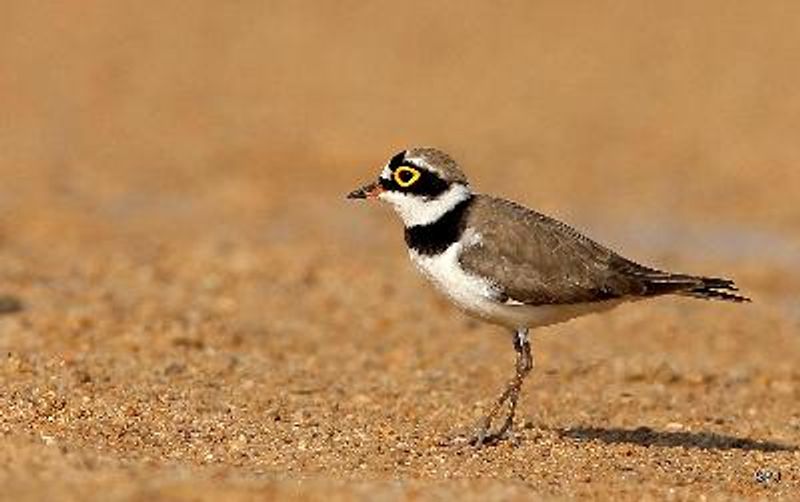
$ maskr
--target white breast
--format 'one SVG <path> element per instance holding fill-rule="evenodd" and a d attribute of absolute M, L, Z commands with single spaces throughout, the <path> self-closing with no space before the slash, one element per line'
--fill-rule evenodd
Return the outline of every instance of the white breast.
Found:
<path fill-rule="evenodd" d="M 497 292 L 491 282 L 479 277 L 467 273 L 460 265 L 458 258 L 463 246 L 461 242 L 453 243 L 446 251 L 436 255 L 428 256 L 419 254 L 413 250 L 409 250 L 411 260 L 417 267 L 435 286 L 455 303 L 460 308 L 475 316 L 486 317 L 491 311 L 496 302 L 493 298 L 497 297 Z"/>
<path fill-rule="evenodd" d="M 473 316 L 514 329 L 519 328 L 532 328 L 556 324 L 583 315 L 610 309 L 623 301 L 619 300 L 568 305 L 548 305 L 536 306 L 521 304 L 517 302 L 499 302 L 499 291 L 491 280 L 468 273 L 460 266 L 459 255 L 465 247 L 479 244 L 480 236 L 468 230 L 459 242 L 453 244 L 445 251 L 437 255 L 428 256 L 409 250 L 411 260 L 421 272 L 428 279 L 458 307 Z"/>

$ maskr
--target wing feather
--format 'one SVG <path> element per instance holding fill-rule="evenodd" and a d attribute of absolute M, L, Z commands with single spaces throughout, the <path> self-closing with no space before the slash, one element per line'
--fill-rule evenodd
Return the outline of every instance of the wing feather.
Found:
<path fill-rule="evenodd" d="M 702 286 L 696 277 L 670 274 L 646 267 L 626 259 L 581 234 L 566 224 L 507 200 L 478 195 L 468 215 L 467 227 L 477 229 L 481 239 L 474 245 L 465 249 L 460 256 L 461 265 L 470 272 L 493 280 L 503 299 L 530 305 L 585 303 L 627 297 L 670 293 Z"/>

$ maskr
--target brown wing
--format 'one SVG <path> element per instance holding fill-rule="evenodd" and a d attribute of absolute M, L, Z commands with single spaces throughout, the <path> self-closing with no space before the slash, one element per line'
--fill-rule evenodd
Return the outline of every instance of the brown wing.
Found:
<path fill-rule="evenodd" d="M 563 223 L 509 201 L 481 195 L 476 197 L 468 216 L 467 227 L 477 228 L 481 241 L 463 251 L 459 260 L 464 268 L 480 276 L 493 278 L 503 298 L 526 304 L 563 304 L 599 301 L 624 297 L 662 294 L 686 290 L 700 285 L 699 278 L 677 274 L 670 274 L 639 265 L 594 242 Z"/>

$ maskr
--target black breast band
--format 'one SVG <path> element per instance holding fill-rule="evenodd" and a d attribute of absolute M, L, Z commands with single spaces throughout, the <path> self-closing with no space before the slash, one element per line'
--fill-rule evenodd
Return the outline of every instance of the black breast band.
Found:
<path fill-rule="evenodd" d="M 460 239 L 466 227 L 466 222 L 469 209 L 474 197 L 471 195 L 459 203 L 435 221 L 425 225 L 418 225 L 405 228 L 405 240 L 409 248 L 422 255 L 435 255 L 445 251 L 451 245 Z"/>

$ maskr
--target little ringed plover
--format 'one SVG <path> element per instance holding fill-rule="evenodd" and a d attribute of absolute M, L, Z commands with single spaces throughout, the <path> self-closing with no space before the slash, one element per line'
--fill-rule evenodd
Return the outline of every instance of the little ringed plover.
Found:
<path fill-rule="evenodd" d="M 467 314 L 509 329 L 517 356 L 515 375 L 480 424 L 471 442 L 478 446 L 495 443 L 510 434 L 523 380 L 533 367 L 528 330 L 566 321 L 575 317 L 612 308 L 624 302 L 672 294 L 703 299 L 746 302 L 750 299 L 738 295 L 733 280 L 666 272 L 638 264 L 589 239 L 564 223 L 510 201 L 474 192 L 458 164 L 447 154 L 435 148 L 412 148 L 395 154 L 384 167 L 377 180 L 351 192 L 349 199 L 378 199 L 390 203 L 405 224 L 405 239 L 412 262 L 442 293 Z M 507 402 L 508 410 L 501 425 L 492 432 L 492 422 Z"/>

